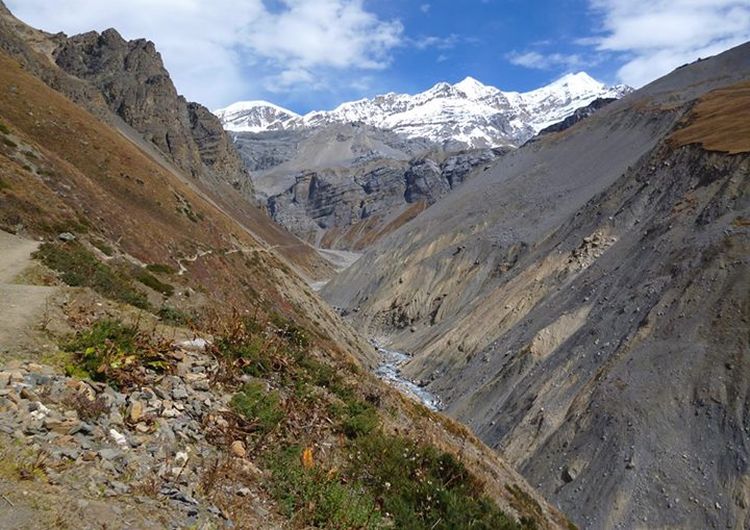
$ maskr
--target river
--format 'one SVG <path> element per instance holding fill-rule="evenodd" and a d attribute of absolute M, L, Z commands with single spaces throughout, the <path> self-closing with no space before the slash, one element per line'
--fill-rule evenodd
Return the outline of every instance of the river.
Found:
<path fill-rule="evenodd" d="M 422 403 L 431 410 L 436 411 L 442 410 L 445 407 L 440 398 L 421 387 L 405 377 L 401 373 L 401 366 L 410 360 L 411 356 L 405 353 L 387 349 L 381 346 L 376 340 L 371 340 L 372 344 L 376 347 L 381 356 L 381 363 L 375 371 L 376 375 L 408 396 Z"/>

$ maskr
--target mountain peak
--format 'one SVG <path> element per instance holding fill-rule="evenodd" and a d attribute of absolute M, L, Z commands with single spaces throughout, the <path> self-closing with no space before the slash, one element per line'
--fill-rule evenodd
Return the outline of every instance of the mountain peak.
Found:
<path fill-rule="evenodd" d="M 250 100 L 237 102 L 222 109 L 215 110 L 214 113 L 226 127 L 228 123 L 232 123 L 232 130 L 237 131 L 258 133 L 268 130 L 277 130 L 284 129 L 289 123 L 299 119 L 300 115 L 281 106 L 262 100 Z"/>
<path fill-rule="evenodd" d="M 471 99 L 478 99 L 489 94 L 497 91 L 497 89 L 493 89 L 470 76 L 467 77 L 454 85 L 454 88 L 462 92 Z"/>
<path fill-rule="evenodd" d="M 568 73 L 548 85 L 548 87 L 567 87 L 576 91 L 598 90 L 605 86 L 604 84 L 598 81 L 585 72 L 581 71 L 576 73 Z"/>
<path fill-rule="evenodd" d="M 288 109 L 264 100 L 249 100 L 245 101 L 238 101 L 224 108 L 216 110 L 215 113 L 232 113 L 267 107 L 276 111 L 284 113 L 294 117 L 299 117 L 298 114 Z"/>

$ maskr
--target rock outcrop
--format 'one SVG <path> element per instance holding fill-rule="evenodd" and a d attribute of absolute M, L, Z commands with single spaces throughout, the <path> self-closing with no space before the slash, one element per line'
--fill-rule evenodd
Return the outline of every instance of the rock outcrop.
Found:
<path fill-rule="evenodd" d="M 217 118 L 204 107 L 196 103 L 189 103 L 179 95 L 153 43 L 143 39 L 126 42 L 114 28 L 101 33 L 91 32 L 64 39 L 53 53 L 56 64 L 66 72 L 95 86 L 101 91 L 109 108 L 170 158 L 179 168 L 195 178 L 226 181 L 252 198 L 251 185 L 243 164 Z"/>
<path fill-rule="evenodd" d="M 573 114 L 567 117 L 563 120 L 555 124 L 549 126 L 541 130 L 538 134 L 538 136 L 564 131 L 569 128 L 592 115 L 595 112 L 613 102 L 617 100 L 616 98 L 598 98 L 584 107 L 575 110 Z"/>
<path fill-rule="evenodd" d="M 362 250 L 410 219 L 462 183 L 475 169 L 485 166 L 506 151 L 500 148 L 493 150 L 479 150 L 452 155 L 434 154 L 407 161 L 381 160 L 347 169 L 334 169 L 303 172 L 295 176 L 295 182 L 290 188 L 267 199 L 272 218 L 299 237 L 317 245 L 348 250 Z"/>
<path fill-rule="evenodd" d="M 335 249 L 362 250 L 409 220 L 459 185 L 472 174 L 511 149 L 502 148 L 447 152 L 427 141 L 406 139 L 395 133 L 360 124 L 333 125 L 300 131 L 272 131 L 260 133 L 233 133 L 237 147 L 254 175 L 255 186 L 260 200 L 265 202 L 273 219 L 299 237 L 313 244 Z"/>

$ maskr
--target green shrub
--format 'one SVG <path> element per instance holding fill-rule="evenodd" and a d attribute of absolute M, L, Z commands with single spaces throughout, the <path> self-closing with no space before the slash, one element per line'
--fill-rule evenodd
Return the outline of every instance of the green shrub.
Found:
<path fill-rule="evenodd" d="M 274 333 L 268 333 L 267 328 L 251 318 L 245 318 L 237 321 L 233 329 L 215 341 L 216 348 L 224 355 L 231 358 L 244 360 L 243 369 L 247 374 L 257 377 L 265 377 L 275 374 L 286 384 L 292 384 L 297 380 L 303 377 L 298 361 L 302 358 L 304 353 L 299 345 L 301 341 L 297 331 L 288 334 L 274 325 L 273 329 Z"/>
<path fill-rule="evenodd" d="M 231 401 L 233 409 L 252 423 L 256 423 L 260 432 L 265 433 L 270 432 L 282 420 L 285 415 L 278 392 L 266 390 L 265 384 L 259 381 L 255 381 L 246 384 L 242 387 L 241 391 L 234 395 Z"/>
<path fill-rule="evenodd" d="M 101 295 L 114 300 L 130 304 L 143 309 L 149 309 L 149 303 L 144 293 L 135 288 L 130 280 L 124 275 L 98 260 L 93 254 L 77 241 L 63 243 L 46 243 L 41 246 L 34 256 L 42 261 L 45 265 L 61 274 L 61 280 L 71 286 L 89 287 Z"/>
<path fill-rule="evenodd" d="M 160 274 L 166 274 L 171 275 L 176 273 L 177 271 L 175 268 L 165 264 L 150 264 L 145 267 L 150 272 Z"/>
<path fill-rule="evenodd" d="M 76 219 L 69 219 L 56 223 L 52 228 L 53 233 L 67 232 L 71 232 L 75 234 L 85 234 L 89 232 L 91 228 L 91 223 L 84 216 L 80 216 Z"/>
<path fill-rule="evenodd" d="M 343 415 L 342 430 L 347 437 L 354 439 L 370 434 L 379 424 L 379 418 L 377 412 L 373 406 L 358 400 L 349 402 L 346 406 L 346 409 Z"/>
<path fill-rule="evenodd" d="M 16 148 L 17 146 L 17 144 L 9 138 L 5 137 L 3 139 L 2 137 L 2 142 L 7 146 L 12 148 Z"/>
<path fill-rule="evenodd" d="M 327 389 L 344 401 L 348 401 L 354 399 L 355 395 L 354 390 L 345 382 L 343 378 L 334 367 L 318 361 L 309 355 L 301 355 L 298 361 L 299 366 L 305 373 L 309 382 L 313 385 Z"/>
<path fill-rule="evenodd" d="M 269 489 L 283 513 L 303 525 L 334 529 L 363 528 L 401 528 L 414 530 L 450 529 L 511 530 L 530 530 L 536 528 L 533 521 L 526 519 L 519 522 L 505 514 L 483 492 L 481 483 L 455 458 L 430 446 L 423 446 L 404 438 L 387 434 L 381 431 L 373 431 L 348 444 L 343 468 L 330 467 L 321 462 L 313 462 L 306 467 L 302 462 L 302 447 L 275 445 L 264 457 L 265 466 L 271 473 Z"/>
<path fill-rule="evenodd" d="M 278 334 L 288 340 L 292 345 L 303 349 L 309 347 L 310 343 L 308 331 L 291 320 L 284 317 L 274 312 L 271 316 L 271 323 L 276 327 Z"/>
<path fill-rule="evenodd" d="M 2 122 L 0 122 L 0 133 L 5 134 L 5 135 L 10 134 L 10 131 L 8 127 Z"/>
<path fill-rule="evenodd" d="M 9 189 L 10 187 L 11 186 L 4 181 L 5 180 L 0 179 L 0 190 Z"/>
<path fill-rule="evenodd" d="M 394 528 L 425 529 L 469 528 L 493 530 L 514 530 L 535 528 L 533 522 L 518 522 L 501 511 L 483 492 L 481 483 L 469 473 L 467 469 L 450 454 L 441 452 L 431 446 L 422 446 L 408 439 L 375 431 L 369 435 L 358 438 L 353 444 L 354 458 L 350 459 L 351 467 L 348 472 L 353 480 L 358 480 L 372 492 L 382 510 L 391 516 Z"/>
<path fill-rule="evenodd" d="M 95 239 L 91 241 L 92 245 L 98 249 L 104 254 L 109 257 L 114 256 L 114 249 L 108 244 L 104 240 Z"/>
<path fill-rule="evenodd" d="M 167 297 L 174 295 L 174 286 L 163 282 L 145 270 L 143 270 L 138 272 L 135 276 L 136 280 L 156 291 Z"/>
<path fill-rule="evenodd" d="M 140 365 L 157 371 L 167 370 L 168 365 L 160 344 L 155 344 L 149 335 L 140 332 L 137 327 L 123 324 L 120 320 L 104 320 L 96 321 L 89 329 L 79 332 L 72 338 L 62 345 L 63 350 L 75 354 L 75 363 L 65 367 L 69 375 L 81 378 L 85 376 L 95 380 L 117 383 L 128 382 L 130 370 Z"/>
<path fill-rule="evenodd" d="M 165 324 L 177 326 L 183 326 L 188 324 L 192 317 L 187 313 L 181 310 L 168 306 L 164 306 L 158 310 L 157 314 Z"/>
<path fill-rule="evenodd" d="M 266 339 L 260 334 L 252 333 L 248 333 L 239 338 L 222 338 L 216 341 L 216 346 L 223 355 L 237 359 L 242 359 L 246 361 L 243 368 L 244 372 L 255 377 L 261 377 L 269 375 L 273 369 L 273 360 L 268 349 L 268 345 Z"/>

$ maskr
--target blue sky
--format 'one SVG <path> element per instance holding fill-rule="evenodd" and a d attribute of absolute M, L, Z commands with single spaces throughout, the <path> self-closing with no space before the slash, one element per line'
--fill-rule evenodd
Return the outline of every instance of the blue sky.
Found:
<path fill-rule="evenodd" d="M 439 80 L 458 81 L 469 75 L 489 84 L 510 90 L 533 90 L 577 65 L 557 65 L 543 69 L 534 69 L 512 64 L 511 53 L 521 54 L 533 50 L 542 53 L 572 54 L 583 48 L 573 43 L 576 38 L 587 35 L 596 18 L 584 0 L 567 0 L 530 2 L 521 0 L 456 1 L 440 0 L 429 2 L 404 2 L 389 0 L 377 4 L 386 16 L 400 16 L 416 46 L 403 46 L 394 52 L 394 68 L 388 80 L 396 90 L 412 91 L 426 88 Z M 608 68 L 580 65 L 580 69 L 584 69 L 606 81 L 615 81 L 613 65 Z"/>
<path fill-rule="evenodd" d="M 24 21 L 48 31 L 74 33 L 115 27 L 127 38 L 145 37 L 155 42 L 180 92 L 214 109 L 242 99 L 265 99 L 301 112 L 331 108 L 344 101 L 391 91 L 411 93 L 424 90 L 439 81 L 456 82 L 469 75 L 505 90 L 531 90 L 571 71 L 584 71 L 607 83 L 623 82 L 639 87 L 684 63 L 719 52 L 750 39 L 750 0 L 229 0 L 5 0 L 9 7 Z"/>

